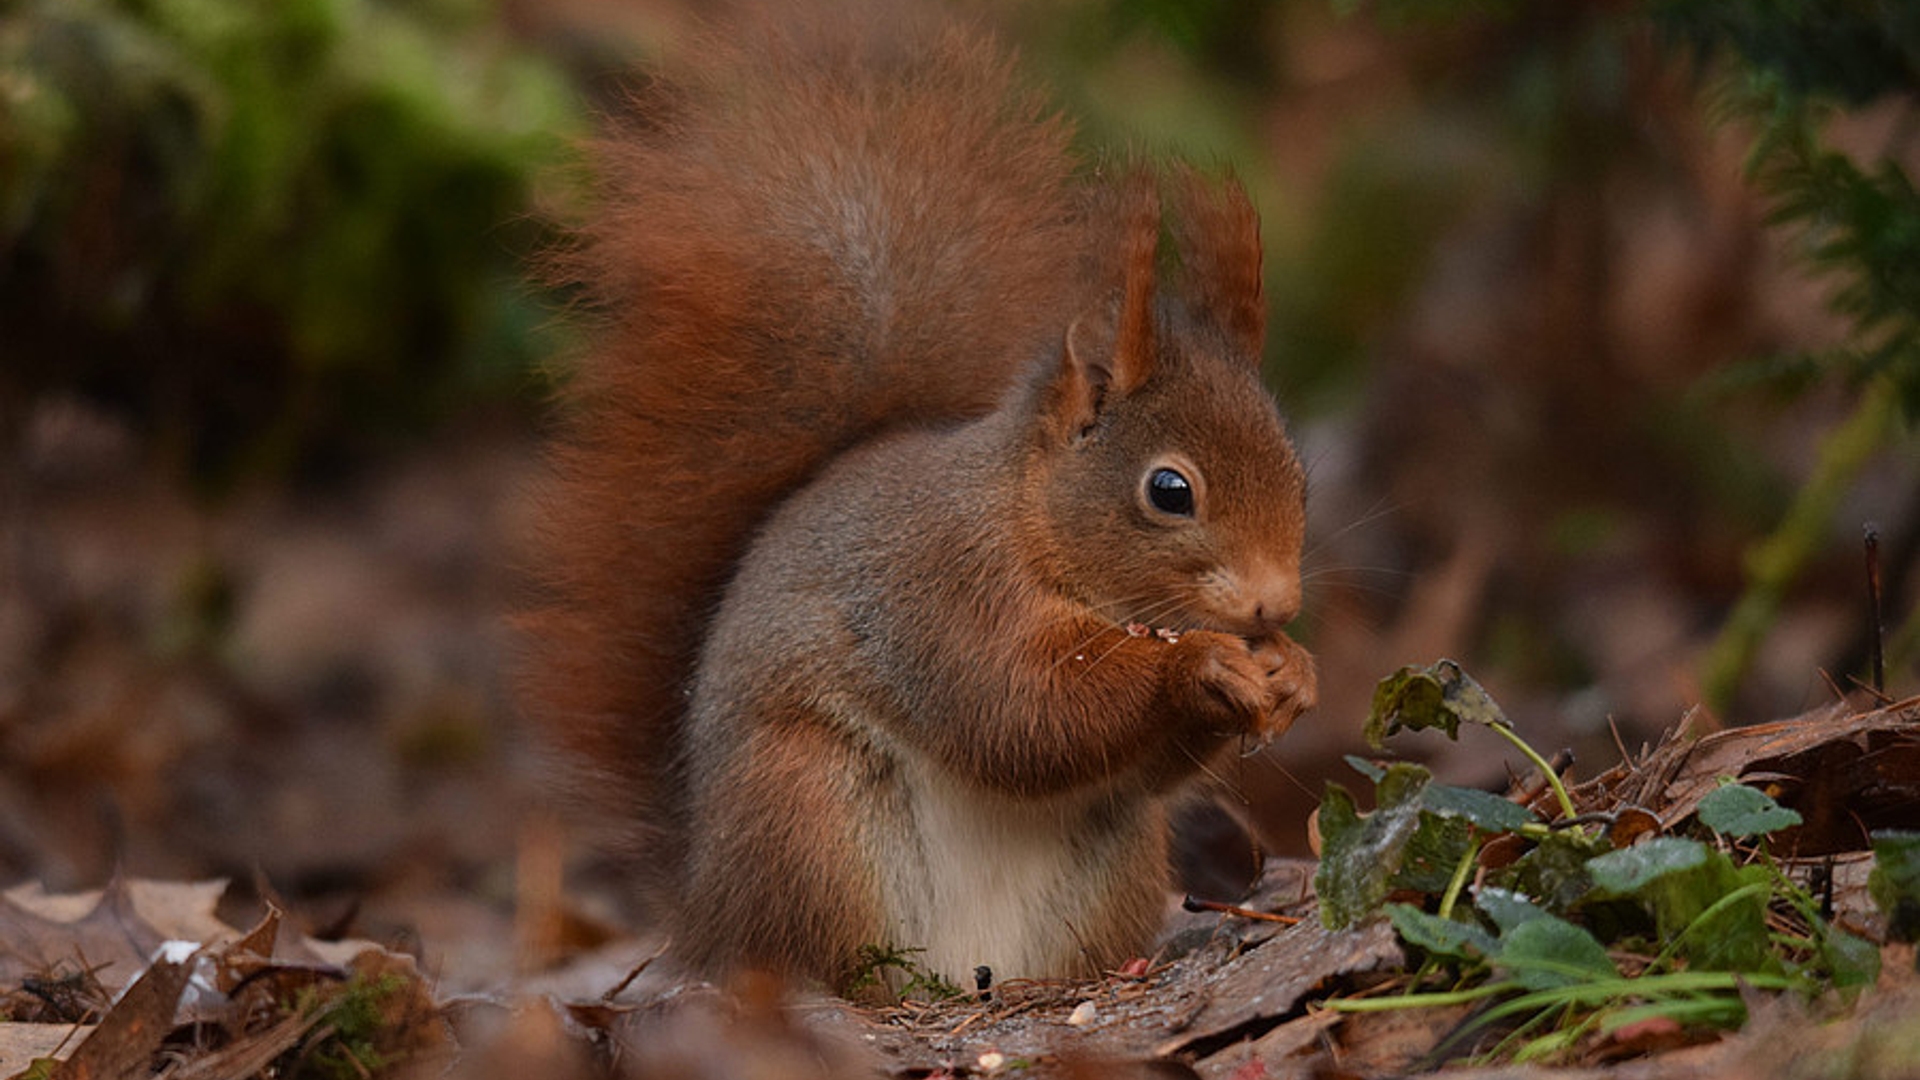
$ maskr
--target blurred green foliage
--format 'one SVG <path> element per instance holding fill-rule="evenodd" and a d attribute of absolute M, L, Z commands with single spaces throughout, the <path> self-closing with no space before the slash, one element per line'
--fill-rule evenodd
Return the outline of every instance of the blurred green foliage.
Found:
<path fill-rule="evenodd" d="M 1910 124 L 1875 155 L 1860 159 L 1826 144 L 1822 132 L 1837 113 L 1894 98 L 1920 105 L 1920 6 L 1901 0 L 1774 0 L 1734 5 L 1708 0 L 1663 0 L 1654 15 L 1667 31 L 1705 57 L 1732 62 L 1732 76 L 1724 95 L 1724 109 L 1753 123 L 1757 132 L 1748 167 L 1773 204 L 1772 222 L 1798 231 L 1810 267 L 1837 280 L 1830 305 L 1852 324 L 1847 343 L 1801 364 L 1769 362 L 1764 369 L 1800 386 L 1809 367 L 1863 382 L 1883 375 L 1890 382 L 1908 420 L 1920 419 L 1920 195 L 1899 159 L 1914 141 Z"/>
<path fill-rule="evenodd" d="M 0 401 L 23 402 L 46 392 L 75 393 L 122 408 L 161 452 L 208 486 L 312 464 L 373 435 L 416 424 L 486 388 L 516 389 L 536 351 L 531 332 L 545 316 L 524 282 L 524 256 L 542 241 L 533 183 L 579 126 L 577 101 L 557 70 L 513 43 L 483 0 L 5 0 L 0 7 Z"/>
<path fill-rule="evenodd" d="M 1845 341 L 1809 357 L 1764 357 L 1733 372 L 1733 381 L 1770 385 L 1788 394 L 1800 393 L 1823 377 L 1844 379 L 1861 394 L 1853 417 L 1830 433 L 1817 467 L 1774 532 L 1748 558 L 1748 586 L 1707 659 L 1703 678 L 1710 705 L 1728 704 L 1795 580 L 1826 543 L 1835 510 L 1867 461 L 1899 435 L 1895 416 L 1920 422 L 1920 196 L 1902 161 L 1911 160 L 1916 134 L 1911 122 L 1898 124 L 1876 152 L 1842 151 L 1829 143 L 1826 131 L 1837 116 L 1895 98 L 1910 112 L 1920 101 L 1920 6 L 1901 0 L 1762 0 L 1737 6 L 1706 0 L 1661 0 L 1653 13 L 1665 30 L 1707 61 L 1727 68 L 1721 108 L 1754 127 L 1748 170 L 1771 204 L 1770 224 L 1790 230 L 1809 269 L 1833 283 L 1828 305 L 1847 322 Z"/>
<path fill-rule="evenodd" d="M 1717 0 L 1657 0 L 1652 13 L 1667 29 L 1705 55 L 1727 49 L 1738 54 L 1752 69 L 1776 76 L 1784 88 L 1797 97 L 1827 95 L 1851 106 L 1865 105 L 1891 92 L 1912 92 L 1920 83 L 1920 7 L 1904 0 L 1745 0 L 1739 4 Z"/>

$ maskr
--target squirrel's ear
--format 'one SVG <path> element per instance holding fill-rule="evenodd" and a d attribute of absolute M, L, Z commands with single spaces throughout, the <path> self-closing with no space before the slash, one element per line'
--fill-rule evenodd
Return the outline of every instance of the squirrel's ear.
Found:
<path fill-rule="evenodd" d="M 1111 366 L 1107 361 L 1111 348 L 1111 337 L 1086 314 L 1069 325 L 1062 347 L 1060 362 L 1046 390 L 1044 410 L 1048 428 L 1056 440 L 1063 443 L 1083 434 L 1094 425 L 1112 378 Z"/>
<path fill-rule="evenodd" d="M 1265 339 L 1266 315 L 1262 279 L 1262 254 L 1257 215 L 1243 187 L 1237 181 L 1211 182 L 1190 166 L 1179 166 L 1173 178 L 1177 208 L 1171 216 L 1184 270 L 1184 285 L 1195 308 L 1216 322 L 1238 354 L 1258 368 Z"/>
<path fill-rule="evenodd" d="M 1124 276 L 1116 313 L 1110 301 L 1074 319 L 1063 340 L 1061 363 L 1048 390 L 1046 408 L 1051 427 L 1062 437 L 1074 437 L 1090 429 L 1107 401 L 1130 394 L 1148 379 L 1156 363 L 1153 321 L 1156 262 L 1160 216 L 1158 197 L 1151 185 L 1140 181 L 1126 191 L 1128 218 L 1123 250 Z"/>

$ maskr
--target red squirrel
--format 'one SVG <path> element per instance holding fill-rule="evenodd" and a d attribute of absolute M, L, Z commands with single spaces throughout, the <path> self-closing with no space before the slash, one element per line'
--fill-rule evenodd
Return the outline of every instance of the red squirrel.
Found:
<path fill-rule="evenodd" d="M 1305 481 L 1276 405 L 1258 377 L 1265 323 L 1256 215 L 1241 188 L 1180 168 L 1094 168 L 1070 149 L 1070 130 L 985 36 L 949 26 L 888 31 L 828 22 L 717 39 L 637 93 L 632 115 L 597 145 L 598 209 L 560 261 L 599 318 L 595 341 L 567 380 L 542 511 L 543 603 L 527 617 L 526 707 L 577 800 L 626 847 L 683 960 L 714 976 L 752 967 L 845 987 L 866 945 L 921 950 L 920 965 L 949 979 L 1067 976 L 1145 953 L 1164 915 L 1169 881 L 1165 803 L 1212 758 L 1277 735 L 1315 700 L 1312 659 L 1282 632 L 1299 610 Z"/>

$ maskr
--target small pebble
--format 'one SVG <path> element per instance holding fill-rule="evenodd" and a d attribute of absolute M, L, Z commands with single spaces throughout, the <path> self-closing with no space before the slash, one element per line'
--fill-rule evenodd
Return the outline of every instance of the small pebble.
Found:
<path fill-rule="evenodd" d="M 1073 1010 L 1065 1022 L 1073 1026 L 1084 1026 L 1093 1022 L 1097 1014 L 1097 1009 L 1093 1000 L 1081 1001 Z"/>

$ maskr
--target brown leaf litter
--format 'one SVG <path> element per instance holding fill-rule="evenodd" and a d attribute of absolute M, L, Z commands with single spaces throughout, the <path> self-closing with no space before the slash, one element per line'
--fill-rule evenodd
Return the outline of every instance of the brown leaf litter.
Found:
<path fill-rule="evenodd" d="M 1319 926 L 1308 887 L 1312 863 L 1272 862 L 1244 908 L 1307 917 L 1290 928 L 1228 914 L 1182 915 L 1154 961 L 1078 981 L 1013 981 L 944 1001 L 864 1006 L 751 978 L 720 989 L 641 962 L 596 993 L 540 991 L 532 978 L 496 993 L 437 1001 L 410 959 L 364 944 L 336 947 L 283 932 L 275 914 L 244 935 L 213 918 L 218 883 L 116 882 L 97 894 L 60 898 L 21 888 L 0 896 L 0 1002 L 16 1022 L 0 1023 L 0 1080 L 29 1075 L 34 1059 L 63 1059 L 58 1077 L 159 1076 L 178 1078 L 446 1075 L 496 1080 L 533 1077 L 728 1078 L 1198 1077 L 1208 1080 L 1407 1076 L 1438 1065 L 1427 1057 L 1463 1017 L 1457 1010 L 1342 1015 L 1315 1006 L 1328 995 L 1389 988 L 1405 961 L 1391 931 L 1379 923 L 1340 933 Z M 1854 868 L 1833 895 L 1838 919 L 1869 930 L 1875 921 L 1860 884 L 1867 830 L 1920 827 L 1920 699 L 1857 713 L 1831 708 L 1788 722 L 1667 740 L 1573 790 L 1580 811 L 1660 833 L 1685 828 L 1704 794 L 1727 779 L 1762 787 L 1806 820 L 1774 845 L 1780 859 Z M 1448 1069 L 1462 1079 L 1920 1076 L 1920 1038 L 1909 1020 L 1920 1005 L 1912 948 L 1889 945 L 1881 984 L 1848 1010 L 1831 1003 L 1759 1002 L 1747 1030 L 1708 1044 L 1675 1048 L 1674 1034 L 1651 1027 L 1615 1038 L 1605 1067 Z"/>

